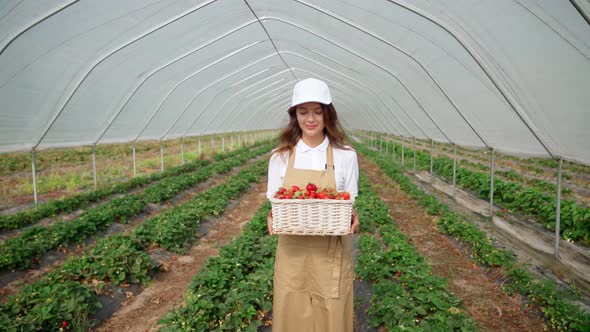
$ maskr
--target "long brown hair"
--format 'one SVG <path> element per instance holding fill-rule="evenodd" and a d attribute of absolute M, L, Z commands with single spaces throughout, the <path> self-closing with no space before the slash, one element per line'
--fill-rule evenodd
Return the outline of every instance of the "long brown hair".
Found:
<path fill-rule="evenodd" d="M 332 146 L 339 149 L 350 150 L 351 148 L 344 145 L 344 140 L 346 139 L 346 135 L 339 122 L 335 108 L 332 103 L 328 104 L 322 104 L 324 125 L 323 133 L 328 136 L 328 137 Z M 273 153 L 280 153 L 288 151 L 291 153 L 299 140 L 302 136 L 302 131 L 298 123 L 296 111 L 297 106 L 293 106 L 288 109 L 288 113 L 290 118 L 289 123 L 281 132 L 279 138 L 279 146 Z"/>

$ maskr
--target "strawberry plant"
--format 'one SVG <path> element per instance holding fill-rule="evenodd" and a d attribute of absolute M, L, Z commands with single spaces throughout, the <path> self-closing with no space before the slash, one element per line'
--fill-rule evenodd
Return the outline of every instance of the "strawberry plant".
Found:
<path fill-rule="evenodd" d="M 475 261 L 493 267 L 501 267 L 509 278 L 503 288 L 507 293 L 512 294 L 517 291 L 529 298 L 532 303 L 540 307 L 547 321 L 551 326 L 559 331 L 587 331 L 590 324 L 590 315 L 571 303 L 576 294 L 558 289 L 553 281 L 548 280 L 538 281 L 528 271 L 520 267 L 516 262 L 513 254 L 506 250 L 501 250 L 493 246 L 486 234 L 459 214 L 450 211 L 447 205 L 441 204 L 441 217 L 436 220 L 437 226 L 442 233 L 452 235 L 470 246 Z M 408 178 L 404 174 L 397 164 L 383 157 L 361 145 L 355 145 L 355 149 L 376 162 L 386 174 L 400 184 L 400 188 L 416 199 L 420 196 L 430 196 L 423 192 Z M 565 206 L 575 206 L 577 205 L 565 203 Z"/>
<path fill-rule="evenodd" d="M 170 312 L 159 321 L 165 325 L 160 331 L 203 331 L 207 330 L 232 331 L 256 331 L 257 327 L 261 325 L 261 313 L 268 312 L 272 307 L 272 284 L 274 260 L 274 254 L 277 238 L 269 236 L 266 229 L 266 219 L 271 205 L 267 202 L 261 206 L 256 214 L 246 227 L 241 235 L 220 250 L 219 256 L 208 258 L 203 268 L 193 279 L 187 293 L 186 305 Z"/>
<path fill-rule="evenodd" d="M 408 241 L 406 237 L 396 228 L 386 204 L 380 200 L 370 187 L 367 179 L 363 175 L 359 182 L 360 195 L 356 201 L 357 212 L 362 219 L 361 228 L 364 232 L 359 241 L 360 253 L 357 259 L 356 273 L 359 278 L 373 283 L 373 294 L 368 312 L 371 317 L 371 323 L 375 326 L 383 325 L 389 330 L 399 330 L 400 326 L 417 331 L 430 331 L 442 326 L 451 331 L 476 330 L 475 321 L 463 312 L 461 301 L 448 291 L 445 279 L 432 275 L 430 268 L 424 259 Z M 373 234 L 367 230 L 374 230 L 378 235 Z"/>
<path fill-rule="evenodd" d="M 88 237 L 108 228 L 114 222 L 125 223 L 137 214 L 146 210 L 149 203 L 160 203 L 172 197 L 179 192 L 206 180 L 213 175 L 226 172 L 254 157 L 265 153 L 272 148 L 269 144 L 260 148 L 214 164 L 204 167 L 193 173 L 185 174 L 166 179 L 148 188 L 142 192 L 114 199 L 103 205 L 87 210 L 74 220 L 66 222 L 57 222 L 49 227 L 36 226 L 30 227 L 17 237 L 11 238 L 0 245 L 0 269 L 24 269 L 35 265 L 41 255 L 50 250 L 71 244 L 81 242 Z"/>
<path fill-rule="evenodd" d="M 137 188 L 141 188 L 153 182 L 161 180 L 170 177 L 193 172 L 212 163 L 206 160 L 196 160 L 196 161 L 172 168 L 167 169 L 161 173 L 158 172 L 147 175 L 135 177 L 124 183 L 118 184 L 112 187 L 94 190 L 87 193 L 78 194 L 61 199 L 54 200 L 41 204 L 34 208 L 8 215 L 0 215 L 0 231 L 15 229 L 34 223 L 44 218 L 54 216 L 63 213 L 69 213 L 81 208 L 87 207 L 91 203 L 96 202 L 114 194 L 125 193 Z M 244 147 L 225 154 L 215 155 L 215 160 L 220 161 L 231 158 L 251 150 L 256 147 L 269 144 L 266 142 L 260 142 L 250 146 Z"/>
<path fill-rule="evenodd" d="M 159 228 L 153 228 L 154 234 L 144 233 L 139 228 L 131 234 L 110 236 L 100 240 L 94 248 L 81 257 L 72 257 L 61 267 L 56 269 L 35 283 L 24 287 L 18 295 L 10 297 L 0 310 L 0 326 L 7 326 L 9 331 L 29 330 L 33 331 L 44 330 L 53 331 L 63 327 L 64 320 L 70 330 L 81 331 L 88 330 L 90 317 L 95 310 L 100 307 L 96 295 L 101 293 L 107 286 L 124 283 L 146 283 L 149 279 L 148 273 L 155 268 L 154 264 L 144 251 L 151 245 L 160 244 L 165 247 L 176 248 L 167 242 L 160 242 Z M 261 160 L 246 168 L 236 175 L 229 178 L 226 183 L 216 186 L 198 195 L 187 203 L 167 211 L 170 220 L 181 220 L 186 223 L 191 223 L 190 231 L 184 233 L 182 237 L 173 239 L 181 243 L 187 243 L 194 238 L 194 230 L 205 217 L 217 214 L 221 208 L 218 202 L 209 202 L 220 199 L 219 195 L 223 194 L 223 201 L 226 206 L 230 198 L 236 198 L 239 193 L 248 189 L 251 183 L 257 181 L 266 171 L 266 160 Z M 155 217 L 144 222 L 157 223 L 163 228 L 169 230 L 178 227 L 176 223 Z M 253 275 L 251 283 L 244 283 L 243 289 L 252 291 L 256 285 L 261 285 Z M 252 262 L 248 269 L 258 269 L 259 265 L 257 258 L 249 258 Z M 245 245 L 239 249 L 246 253 L 250 245 Z M 253 234 L 254 238 L 258 239 L 260 234 Z M 186 213 L 195 209 L 196 213 Z M 266 254 L 272 256 L 270 249 Z"/>

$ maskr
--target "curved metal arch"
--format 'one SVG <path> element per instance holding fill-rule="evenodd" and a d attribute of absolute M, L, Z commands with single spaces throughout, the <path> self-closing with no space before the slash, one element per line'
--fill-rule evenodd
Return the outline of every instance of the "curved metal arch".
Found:
<path fill-rule="evenodd" d="M 246 90 L 248 90 L 257 85 L 276 76 L 283 74 L 288 71 L 290 71 L 290 69 L 286 69 L 276 74 L 264 79 L 259 82 L 254 84 L 235 94 L 230 97 L 227 102 L 222 105 L 219 110 L 220 114 L 222 112 L 225 107 L 229 102 L 231 100 L 237 96 L 238 96 Z M 282 80 L 276 81 L 261 88 L 257 90 L 245 97 L 246 98 L 247 98 L 264 90 L 276 84 L 285 80 L 287 78 L 283 78 Z M 239 104 L 239 102 L 230 109 L 230 110 L 222 121 L 222 123 L 226 121 L 228 117 L 232 114 Z"/>
<path fill-rule="evenodd" d="M 256 97 L 251 99 L 251 100 L 241 106 L 237 112 L 233 112 L 233 110 L 235 110 L 239 104 L 239 103 L 234 107 L 230 113 L 231 114 L 240 114 L 242 110 L 253 102 L 259 99 L 268 95 L 269 94 L 277 91 L 293 84 L 293 81 L 289 81 L 280 86 L 271 90 L 267 91 L 260 95 Z M 230 121 L 230 123 L 234 123 L 234 121 Z M 232 119 L 233 120 L 235 119 L 235 115 Z M 272 99 L 276 98 L 276 96 L 272 98 Z M 290 70 L 292 70 L 291 67 Z"/>
<path fill-rule="evenodd" d="M 280 86 L 268 91 L 266 91 L 260 95 L 252 99 L 246 103 L 242 105 L 241 106 L 237 112 L 233 112 L 240 104 L 241 103 L 236 104 L 232 110 L 233 111 L 229 114 L 234 114 L 234 118 L 233 116 L 232 120 L 235 120 L 235 116 L 241 114 L 241 111 L 249 105 L 255 101 L 267 96 L 268 95 L 272 93 L 274 93 L 280 90 L 292 85 L 295 81 L 293 80 L 289 80 L 284 84 L 280 85 Z M 278 96 L 275 96 L 271 98 L 273 100 L 278 98 Z M 229 121 L 229 123 L 234 123 L 237 121 Z M 285 93 L 281 91 L 280 96 L 281 96 Z M 251 115 L 249 116 L 248 119 L 249 119 L 253 116 Z M 263 102 L 267 104 L 268 100 Z"/>
<path fill-rule="evenodd" d="M 393 122 L 389 121 L 385 115 L 381 112 L 379 106 L 375 105 L 372 107 L 370 103 L 365 103 L 369 108 L 374 108 L 374 109 L 380 113 L 377 114 L 381 116 L 382 121 L 377 120 L 370 117 L 368 118 L 374 120 L 374 126 L 380 130 L 384 132 L 390 132 L 392 128 L 388 128 L 385 124 L 387 121 L 395 130 L 399 131 L 399 128 L 393 125 Z M 310 71 L 308 71 L 299 68 L 295 68 L 295 70 L 301 71 L 320 78 L 328 82 L 337 89 L 341 90 L 345 93 L 344 96 L 352 95 L 355 93 L 334 80 Z M 387 109 L 388 109 L 386 105 L 382 101 L 382 105 Z"/>
<path fill-rule="evenodd" d="M 415 96 L 403 82 L 394 74 L 387 69 L 373 61 L 343 46 L 324 37 L 313 31 L 283 19 L 279 18 L 266 16 L 261 19 L 264 20 L 275 20 L 292 26 L 299 29 L 307 32 L 337 47 L 367 62 L 377 67 L 391 76 L 402 85 L 406 91 L 412 98 L 415 101 L 419 108 L 437 128 L 449 142 L 452 142 L 440 126 L 430 115 L 424 108 L 421 103 L 417 100 Z M 408 114 L 404 111 L 409 118 L 411 118 Z M 424 131 L 421 129 L 422 133 Z M 424 135 L 427 137 L 429 135 Z"/>
<path fill-rule="evenodd" d="M 168 98 L 181 84 L 205 70 L 241 52 L 262 42 L 262 41 L 249 44 L 230 53 L 200 68 L 194 72 L 190 74 L 180 81 L 171 89 L 168 92 L 158 105 L 142 128 L 138 133 L 132 142 L 136 142 L 138 139 L 140 137 L 159 111 L 164 103 Z"/>
<path fill-rule="evenodd" d="M 215 95 L 205 106 L 199 114 L 183 134 L 182 137 L 188 136 L 187 135 L 189 131 L 190 131 L 200 118 L 203 113 L 204 115 L 207 109 L 213 102 L 218 96 L 226 92 L 227 91 L 236 87 L 241 83 L 245 82 L 247 80 L 241 80 L 241 81 L 228 87 L 224 89 L 220 92 Z M 275 66 L 266 69 L 262 72 L 265 72 L 277 66 Z M 216 120 L 216 119 L 219 115 L 219 112 L 217 112 L 217 116 L 212 121 L 212 122 Z M 248 89 L 251 85 L 250 86 L 243 89 L 241 91 Z M 252 75 L 249 79 L 258 75 Z M 279 82 L 283 80 L 285 79 L 281 79 Z M 227 101 L 223 104 L 227 103 Z M 208 127 L 204 128 L 205 129 Z"/>
<path fill-rule="evenodd" d="M 228 117 L 231 113 L 235 115 L 230 119 L 232 120 L 227 122 L 232 123 L 234 123 L 236 116 L 240 114 L 242 109 L 253 102 L 269 94 L 287 86 L 288 85 L 292 84 L 294 81 L 289 80 L 284 84 L 279 87 L 272 90 L 266 91 L 264 93 L 253 98 L 249 101 L 242 105 L 238 112 L 234 112 L 235 108 L 236 110 L 240 104 L 240 102 L 236 103 L 229 113 L 228 112 Z M 262 88 L 243 98 L 248 98 L 248 97 L 258 93 L 265 89 L 266 88 Z M 291 71 L 291 68 L 288 70 Z"/>
<path fill-rule="evenodd" d="M 392 123 L 381 111 L 379 105 L 373 105 L 370 103 L 366 103 L 368 109 L 373 109 L 377 111 L 377 115 L 381 117 L 380 120 L 373 117 L 367 117 L 370 121 L 373 128 L 378 131 L 385 132 L 400 132 L 399 128 Z M 336 90 L 341 89 L 345 94 L 341 99 L 348 99 L 350 104 L 353 105 L 355 100 L 351 100 L 345 97 L 344 96 L 353 95 L 354 93 L 339 83 L 335 82 L 334 79 L 326 78 L 325 76 L 298 68 L 296 70 L 308 73 L 317 77 L 321 78 L 335 86 Z M 386 121 L 389 125 L 389 128 L 386 124 Z M 338 108 L 342 107 L 339 104 Z M 383 106 L 387 109 L 387 106 Z"/>
<path fill-rule="evenodd" d="M 394 48 L 414 61 L 424 71 L 443 94 L 452 107 L 460 116 L 463 119 L 473 132 L 487 148 L 491 148 L 487 142 L 473 126 L 471 123 L 459 109 L 455 103 L 450 97 L 442 88 L 438 82 L 421 63 L 407 52 L 396 45 L 387 41 L 384 39 L 367 30 L 349 22 L 345 19 L 337 15 L 330 13 L 316 5 L 312 5 L 300 0 L 292 0 L 297 2 L 322 13 L 358 30 L 384 43 L 389 46 Z M 451 141 L 446 134 L 445 136 L 450 143 Z M 415 96 L 412 95 L 412 98 L 416 100 Z"/>
<path fill-rule="evenodd" d="M 276 53 L 272 53 L 259 59 L 249 63 L 248 65 L 244 66 L 239 69 L 234 71 L 211 83 L 197 93 L 195 95 L 186 105 L 183 110 L 176 119 L 162 135 L 159 139 L 163 139 L 168 133 L 176 124 L 179 120 L 186 112 L 190 107 L 195 100 L 204 92 L 213 86 L 236 74 L 253 66 L 259 63 L 276 55 Z M 203 112 L 201 111 L 198 116 L 199 117 Z"/>
<path fill-rule="evenodd" d="M 419 9 L 396 0 L 385 0 L 427 20 L 431 22 L 439 27 L 459 43 L 462 47 L 473 59 L 483 71 L 510 106 L 510 107 L 516 114 L 535 138 L 552 158 L 557 159 L 562 158 L 554 154 L 545 142 L 544 142 L 533 128 L 533 124 L 531 124 L 523 117 L 521 107 L 516 100 L 513 99 L 508 92 L 509 88 L 505 87 L 503 83 L 496 79 L 480 54 L 474 49 L 472 49 L 468 42 L 464 41 L 460 38 L 458 33 L 454 32 L 452 28 L 441 22 L 436 18 L 426 13 Z"/>
<path fill-rule="evenodd" d="M 260 81 L 245 88 L 235 93 L 230 97 L 219 107 L 218 112 L 220 114 L 224 114 L 223 110 L 227 104 L 231 101 L 237 96 L 257 85 L 274 77 L 285 73 L 286 72 L 290 71 L 290 69 L 285 69 Z M 245 97 L 246 98 L 264 89 L 268 89 L 269 87 L 279 83 L 287 79 L 283 78 L 271 83 Z M 225 122 L 231 113 L 232 112 L 228 112 L 221 120 L 221 125 Z M 214 123 L 212 121 L 211 125 L 212 127 Z M 238 105 L 236 104 L 232 110 Z M 209 127 L 205 128 L 206 129 Z"/>
<path fill-rule="evenodd" d="M 578 0 L 569 0 L 570 2 L 576 10 L 589 25 L 590 25 L 590 13 L 585 11 L 583 6 L 578 3 L 580 1 Z"/>
<path fill-rule="evenodd" d="M 309 71 L 303 69 L 297 68 L 293 68 L 294 70 L 303 72 L 311 75 L 317 77 L 321 78 L 328 82 L 330 82 L 333 84 L 337 84 L 331 80 L 326 78 L 321 75 L 316 74 L 318 73 L 313 73 Z M 387 129 L 383 129 L 383 127 L 381 127 L 380 129 L 379 125 L 383 125 L 383 124 L 375 120 L 375 123 L 378 125 L 372 124 L 372 126 L 374 126 L 380 130 L 387 131 Z M 282 115 L 282 114 L 278 113 L 280 114 L 276 114 L 275 117 Z M 263 118 L 266 118 L 266 116 L 263 116 Z M 256 114 L 259 112 L 257 111 L 255 114 Z M 340 87 L 338 83 L 338 87 Z M 348 90 L 346 89 L 344 88 L 344 90 Z"/>
<path fill-rule="evenodd" d="M 53 116 L 48 125 L 43 131 L 41 136 L 32 148 L 33 150 L 36 149 L 41 142 L 45 137 L 56 121 L 62 113 L 82 84 L 93 71 L 96 67 L 116 53 L 155 32 L 206 6 L 218 0 L 210 0 L 203 3 L 174 17 L 145 33 L 120 46 L 106 55 L 94 63 L 81 80 L 79 80 L 72 92 L 68 92 L 69 96 L 62 104 L 62 106 L 58 107 L 59 111 Z"/>
<path fill-rule="evenodd" d="M 263 117 L 268 120 L 265 122 L 275 123 L 277 122 L 279 117 L 284 115 L 284 113 L 275 113 L 273 114 L 272 114 L 268 117 Z M 343 109 L 351 113 L 353 113 L 353 111 L 345 104 L 338 106 L 339 109 Z M 274 103 L 269 106 L 271 106 L 275 107 L 275 105 L 279 106 L 277 102 Z M 375 129 L 373 124 L 370 124 L 371 128 Z M 351 100 L 347 98 L 343 98 L 350 102 Z M 347 122 L 344 119 L 343 122 Z M 272 125 L 268 125 L 271 126 L 272 128 Z"/>
<path fill-rule="evenodd" d="M 232 34 L 241 30 L 256 22 L 250 22 L 243 25 L 233 29 L 205 43 L 190 51 L 186 52 L 163 65 L 157 68 L 152 70 L 148 73 L 143 75 L 144 77 L 135 87 L 132 92 L 128 94 L 124 101 L 119 108 L 119 110 L 112 116 L 107 125 L 101 132 L 97 138 L 94 141 L 93 145 L 96 145 L 104 135 L 110 128 L 114 122 L 122 112 L 129 102 L 146 81 L 162 70 L 195 53 L 220 40 Z"/>
<path fill-rule="evenodd" d="M 394 119 L 399 123 L 400 123 L 406 132 L 407 132 L 411 135 L 410 131 L 400 119 L 396 116 L 394 112 L 390 110 L 388 106 L 385 106 L 385 103 L 381 100 L 383 105 L 384 105 L 389 114 L 393 115 Z M 324 59 L 336 63 L 341 66 L 348 68 L 347 66 L 324 55 L 316 51 L 310 50 L 308 50 L 317 55 L 318 55 Z M 300 57 L 306 60 L 319 65 L 319 64 L 314 61 L 295 52 L 290 51 L 286 51 L 286 53 Z M 395 104 L 399 107 L 401 107 L 394 98 Z M 340 84 L 333 81 L 332 85 L 333 84 Z M 314 75 L 314 73 L 309 72 L 309 74 Z M 387 119 L 389 119 L 385 116 L 382 116 Z M 341 86 L 342 89 L 345 86 Z M 378 107 L 375 109 L 379 109 Z"/>
<path fill-rule="evenodd" d="M 266 106 L 267 104 L 271 104 L 268 106 L 274 106 L 272 107 L 266 107 L 266 109 L 273 109 L 277 107 L 278 107 L 279 103 L 284 103 L 280 101 L 275 101 L 274 99 L 284 98 L 288 98 L 290 91 L 286 91 L 286 92 L 269 100 L 262 105 L 260 105 L 251 113 L 259 113 L 262 107 L 262 106 Z M 268 122 L 274 122 L 278 121 L 278 118 L 285 115 L 285 113 L 281 112 L 274 112 L 269 115 L 264 117 L 267 121 Z M 248 124 L 253 120 L 253 119 L 254 118 L 250 118 Z M 294 68 L 293 69 L 297 71 L 297 70 L 298 69 Z"/>
<path fill-rule="evenodd" d="M 314 73 L 312 73 L 308 71 L 296 68 L 293 68 L 293 70 L 300 71 L 316 76 L 321 78 L 321 75 L 318 75 Z M 253 112 L 249 119 L 253 118 L 253 117 L 259 113 L 259 111 L 257 110 L 254 112 Z M 248 103 L 244 105 L 244 107 L 250 103 L 249 101 Z M 327 80 L 327 78 L 326 81 L 330 81 L 331 80 Z M 280 113 L 279 115 L 281 115 Z M 240 110 L 241 112 L 241 109 Z"/>
<path fill-rule="evenodd" d="M 321 76 L 323 75 L 317 75 L 319 74 L 315 73 L 302 69 L 297 68 L 293 68 L 293 70 L 300 71 L 310 74 L 314 76 L 319 77 L 329 82 L 336 83 L 331 80 L 324 77 Z M 379 127 L 379 125 L 383 125 L 383 124 L 377 121 L 377 127 Z M 384 130 L 383 127 L 381 130 L 387 131 L 386 126 Z M 255 115 L 259 112 L 256 112 L 252 115 Z M 377 110 L 379 109 L 377 108 L 376 108 Z M 387 107 L 386 105 L 385 107 Z"/>
<path fill-rule="evenodd" d="M 243 79 L 236 83 L 231 85 L 231 86 L 225 88 L 214 96 L 207 104 L 194 120 L 184 133 L 183 133 L 181 137 L 184 138 L 200 118 L 202 114 L 204 114 L 209 105 L 220 95 L 231 89 L 233 89 L 239 85 L 240 84 L 269 70 L 274 67 L 270 67 L 260 71 L 253 75 L 251 75 L 245 79 Z"/>
<path fill-rule="evenodd" d="M 276 45 L 268 32 L 265 27 L 260 20 L 258 16 L 254 11 L 250 5 L 247 0 L 243 0 L 246 5 L 250 11 L 256 19 L 257 23 L 258 22 L 272 44 L 274 48 L 278 55 L 278 49 Z M 290 67 L 282 57 L 281 56 L 281 60 L 286 67 L 290 69 Z M 291 73 L 295 79 L 295 80 L 299 80 L 298 79 L 295 74 L 291 70 Z"/>
<path fill-rule="evenodd" d="M 260 123 L 259 127 L 254 129 L 274 128 L 277 129 L 279 128 L 273 126 L 271 123 L 277 123 L 279 119 L 280 116 L 284 116 L 284 113 L 275 113 L 268 117 L 265 117 L 266 121 L 264 123 Z M 276 109 L 280 104 L 281 103 L 275 101 L 275 102 L 267 106 L 267 108 L 272 109 Z M 349 110 L 347 106 L 342 106 L 338 108 Z M 289 92 L 288 91 L 285 93 L 287 98 L 289 93 Z"/>
<path fill-rule="evenodd" d="M 254 110 L 250 112 L 250 116 L 246 119 L 244 123 L 246 128 L 250 128 L 250 123 L 254 118 L 255 120 L 255 116 L 259 111 L 259 110 L 268 104 L 271 104 L 276 101 L 277 102 L 282 102 L 279 100 L 284 100 L 284 98 L 287 98 L 290 92 L 290 88 L 279 94 L 267 100 L 256 106 L 255 106 Z M 283 88 L 287 87 L 288 86 L 284 86 Z"/>
<path fill-rule="evenodd" d="M 532 16 L 536 18 L 540 22 L 553 32 L 556 35 L 561 39 L 568 44 L 574 49 L 581 55 L 586 58 L 587 61 L 590 61 L 590 56 L 582 51 L 580 48 L 573 44 L 571 40 L 567 38 L 554 28 L 554 26 L 550 24 L 539 16 L 538 14 L 524 4 L 518 0 L 511 0 L 515 3 L 522 8 Z M 570 2 L 583 18 L 586 19 L 587 23 L 590 24 L 590 17 L 583 15 L 583 12 L 580 12 L 580 8 L 574 4 L 575 0 L 570 0 Z"/>
<path fill-rule="evenodd" d="M 293 55 L 315 64 L 322 67 L 343 77 L 362 86 L 376 96 L 377 98 L 385 108 L 385 109 L 389 110 L 389 109 L 383 100 L 372 88 L 365 84 L 347 75 L 340 72 L 329 66 L 320 63 L 314 60 L 305 57 L 294 52 L 288 51 L 281 51 L 284 53 Z M 402 126 L 405 131 L 411 136 L 414 136 L 408 129 L 403 122 L 400 121 L 394 114 L 390 112 L 394 117 Z M 382 115 L 385 120 L 387 117 Z"/>
<path fill-rule="evenodd" d="M 418 130 L 422 132 L 422 133 L 426 138 L 431 139 L 428 134 L 425 133 L 421 126 L 418 125 L 414 120 L 407 112 L 399 103 L 395 97 L 394 97 L 390 94 L 383 94 L 391 98 L 397 107 L 402 110 L 402 111 L 410 120 Z M 319 56 L 325 59 L 336 62 L 336 63 L 340 64 L 341 63 L 335 61 L 327 56 L 317 51 L 311 50 L 310 51 Z M 396 118 L 398 122 L 402 122 L 400 120 Z M 395 118 L 395 114 L 391 114 L 394 116 Z"/>
<path fill-rule="evenodd" d="M 69 3 L 68 3 L 62 7 L 50 13 L 27 27 L 23 29 L 10 39 L 0 50 L 0 57 L 8 47 L 17 39 L 25 33 L 46 20 L 68 8 L 76 3 L 80 1 L 81 0 L 75 0 Z"/>

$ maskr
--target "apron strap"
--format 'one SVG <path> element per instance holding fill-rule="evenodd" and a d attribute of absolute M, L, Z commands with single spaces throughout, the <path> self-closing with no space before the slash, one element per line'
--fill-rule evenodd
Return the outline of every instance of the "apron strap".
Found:
<path fill-rule="evenodd" d="M 293 169 L 294 167 L 295 151 L 297 147 L 295 145 L 289 155 L 288 168 L 289 169 Z"/>

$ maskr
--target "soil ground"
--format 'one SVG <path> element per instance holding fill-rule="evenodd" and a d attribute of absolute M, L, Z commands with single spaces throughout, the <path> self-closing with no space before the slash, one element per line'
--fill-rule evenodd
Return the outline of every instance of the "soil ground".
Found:
<path fill-rule="evenodd" d="M 474 264 L 467 250 L 454 240 L 442 234 L 437 230 L 433 218 L 427 214 L 425 210 L 403 192 L 396 183 L 384 174 L 377 165 L 361 157 L 359 161 L 359 166 L 371 181 L 380 198 L 384 200 L 390 208 L 391 215 L 396 222 L 398 227 L 431 265 L 433 273 L 449 280 L 449 290 L 463 301 L 469 315 L 476 319 L 480 331 L 541 331 L 545 329 L 542 319 L 534 314 L 528 314 L 524 312 L 523 301 L 517 297 L 511 297 L 503 294 L 499 285 L 495 281 L 496 276 L 487 269 Z"/>
<path fill-rule="evenodd" d="M 400 230 L 406 234 L 410 241 L 432 266 L 433 273 L 449 280 L 449 288 L 455 295 L 463 300 L 469 314 L 475 318 L 481 331 L 542 331 L 546 329 L 541 318 L 535 313 L 527 313 L 521 298 L 504 295 L 497 282 L 499 276 L 497 272 L 474 264 L 467 249 L 455 240 L 439 233 L 436 228 L 432 217 L 426 214 L 425 210 L 412 200 L 388 177 L 374 164 L 359 156 L 359 166 L 371 180 L 378 195 L 389 205 L 391 213 Z M 222 216 L 204 225 L 197 243 L 192 248 L 187 255 L 169 257 L 165 264 L 165 271 L 156 274 L 155 278 L 147 288 L 125 293 L 127 297 L 118 308 L 112 308 L 114 313 L 104 320 L 95 330 L 100 331 L 155 331 L 158 327 L 157 321 L 167 312 L 183 303 L 186 291 L 193 276 L 197 274 L 208 257 L 216 255 L 219 248 L 228 243 L 240 232 L 244 224 L 250 220 L 260 205 L 265 201 L 266 182 L 264 179 L 228 207 Z M 356 323 L 360 332 L 369 330 L 365 317 L 357 311 Z M 355 283 L 357 296 L 370 296 L 370 290 Z"/>
<path fill-rule="evenodd" d="M 449 279 L 449 289 L 457 296 L 463 300 L 469 314 L 475 318 L 481 331 L 542 331 L 546 329 L 540 317 L 534 313 L 527 313 L 521 298 L 504 295 L 496 281 L 497 276 L 494 272 L 473 263 L 467 250 L 458 243 L 438 232 L 431 217 L 415 202 L 408 198 L 404 192 L 375 165 L 360 157 L 360 166 L 371 180 L 380 197 L 390 206 L 392 216 L 400 228 L 432 266 L 433 273 Z M 154 331 L 157 327 L 157 321 L 162 315 L 183 302 L 186 290 L 191 279 L 203 265 L 208 256 L 216 255 L 218 248 L 227 243 L 240 232 L 242 224 L 249 220 L 261 203 L 265 201 L 265 184 L 261 183 L 242 197 L 236 206 L 230 208 L 187 255 L 174 258 L 167 267 L 168 271 L 159 274 L 150 286 L 137 295 L 131 297 L 117 311 L 113 316 L 98 327 L 96 331 Z M 359 331 L 376 330 L 369 327 L 361 311 L 357 310 L 356 323 Z M 370 296 L 370 290 L 356 283 L 357 296 Z M 267 326 L 264 331 L 272 331 Z"/>
<path fill-rule="evenodd" d="M 160 204 L 150 204 L 147 211 L 136 216 L 126 224 L 114 223 L 107 230 L 89 238 L 81 245 L 72 245 L 60 252 L 52 251 L 42 257 L 39 268 L 33 268 L 26 271 L 9 272 L 11 271 L 0 272 L 0 303 L 4 303 L 10 295 L 15 295 L 23 285 L 33 283 L 54 269 L 62 265 L 66 259 L 73 255 L 81 255 L 91 249 L 97 241 L 105 236 L 119 232 L 128 232 L 132 231 L 145 220 L 152 218 L 163 212 L 174 205 L 179 205 L 191 199 L 207 189 L 225 182 L 230 177 L 236 174 L 242 169 L 262 158 L 267 158 L 264 155 L 248 161 L 242 165 L 235 167 L 227 173 L 212 177 L 196 186 L 182 192 L 169 200 Z M 71 219 L 76 215 L 80 215 L 82 211 L 75 211 L 74 213 L 60 216 L 60 218 Z M 52 223 L 53 219 L 47 218 L 42 224 L 47 225 Z M 11 237 L 23 231 L 21 230 L 8 232 Z M 144 190 L 145 188 L 136 191 Z"/>
<path fill-rule="evenodd" d="M 157 274 L 151 285 L 136 296 L 131 297 L 114 315 L 99 326 L 95 331 L 138 331 L 156 331 L 158 327 L 157 321 L 166 313 L 184 302 L 185 294 L 191 280 L 200 270 L 208 257 L 217 255 L 218 249 L 227 244 L 240 232 L 245 223 L 252 218 L 261 204 L 266 201 L 266 181 L 264 178 L 260 183 L 255 185 L 224 213 L 199 240 L 197 245 L 193 246 L 187 255 L 174 257 L 167 265 L 167 271 Z"/>

